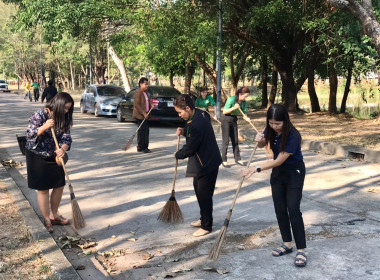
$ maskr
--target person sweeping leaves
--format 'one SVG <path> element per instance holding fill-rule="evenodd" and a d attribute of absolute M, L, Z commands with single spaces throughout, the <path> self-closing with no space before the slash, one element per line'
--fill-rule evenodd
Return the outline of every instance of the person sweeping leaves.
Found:
<path fill-rule="evenodd" d="M 196 196 L 200 209 L 200 219 L 191 223 L 192 226 L 200 228 L 192 234 L 196 237 L 203 236 L 212 232 L 213 220 L 213 197 L 219 166 L 222 162 L 219 149 L 215 137 L 214 131 L 211 124 L 210 117 L 206 112 L 195 108 L 194 103 L 190 96 L 186 94 L 182 94 L 175 99 L 174 107 L 179 116 L 187 122 L 184 128 L 177 128 L 176 135 L 186 137 L 186 144 L 174 154 L 176 159 L 183 159 L 188 158 L 186 177 L 193 177 L 193 184 Z"/>
<path fill-rule="evenodd" d="M 260 148 L 267 146 L 273 153 L 273 160 L 265 162 L 253 168 L 247 168 L 242 170 L 242 176 L 249 178 L 253 173 L 268 169 L 272 169 L 270 181 L 275 211 L 279 227 L 283 242 L 281 246 L 272 251 L 272 255 L 275 257 L 283 256 L 293 251 L 293 246 L 291 230 L 292 230 L 297 250 L 296 257 L 294 263 L 297 267 L 304 267 L 307 263 L 307 258 L 305 252 L 306 245 L 305 230 L 300 206 L 305 175 L 305 166 L 301 149 L 301 135 L 290 121 L 288 113 L 283 105 L 275 104 L 267 110 L 266 127 L 263 133 L 258 133 L 255 138 Z"/>

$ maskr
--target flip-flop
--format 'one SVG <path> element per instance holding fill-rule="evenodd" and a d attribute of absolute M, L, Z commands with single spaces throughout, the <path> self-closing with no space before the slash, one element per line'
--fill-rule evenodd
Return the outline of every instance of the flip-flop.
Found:
<path fill-rule="evenodd" d="M 279 248 L 273 249 L 273 251 L 279 253 L 277 254 L 276 254 L 272 252 L 272 255 L 275 257 L 277 257 L 285 255 L 289 253 L 293 252 L 293 247 L 291 248 L 289 248 L 283 244 L 283 245 L 279 246 L 285 250 L 286 251 L 283 251 L 280 249 Z"/>
<path fill-rule="evenodd" d="M 307 263 L 307 257 L 305 253 L 301 252 L 297 252 L 296 255 L 295 261 L 294 262 L 295 266 L 300 267 L 305 267 Z M 304 257 L 305 257 L 305 259 L 297 257 L 299 255 L 300 255 Z M 301 261 L 301 263 L 297 263 L 297 261 Z"/>
<path fill-rule="evenodd" d="M 64 218 L 63 216 L 61 216 L 57 217 L 59 218 L 51 219 L 51 223 L 54 225 L 68 225 L 70 223 L 69 219 Z"/>
<path fill-rule="evenodd" d="M 48 223 L 44 222 L 45 227 L 49 233 L 53 233 L 54 231 L 53 226 L 52 228 L 52 223 Z"/>

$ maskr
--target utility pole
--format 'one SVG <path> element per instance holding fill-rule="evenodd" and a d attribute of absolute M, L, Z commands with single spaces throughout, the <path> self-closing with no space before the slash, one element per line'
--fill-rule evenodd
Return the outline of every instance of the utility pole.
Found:
<path fill-rule="evenodd" d="M 217 95 L 216 112 L 216 116 L 220 121 L 221 113 L 221 81 L 221 62 L 222 42 L 222 0 L 219 0 L 219 9 L 218 30 L 218 38 L 217 59 Z"/>
<path fill-rule="evenodd" d="M 43 86 L 43 70 L 42 53 L 42 26 L 39 27 L 41 27 L 40 34 L 40 60 L 41 76 L 40 80 L 41 78 L 40 85 L 40 93 L 42 96 Z"/>
<path fill-rule="evenodd" d="M 89 84 L 92 84 L 92 53 L 91 42 L 91 38 L 90 36 L 89 43 L 89 69 L 90 67 L 89 72 L 89 80 L 90 78 Z"/>

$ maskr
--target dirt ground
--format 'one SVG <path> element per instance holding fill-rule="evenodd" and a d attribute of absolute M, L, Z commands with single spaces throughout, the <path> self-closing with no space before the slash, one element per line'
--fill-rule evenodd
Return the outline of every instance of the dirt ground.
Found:
<path fill-rule="evenodd" d="M 326 142 L 331 142 L 343 145 L 350 145 L 359 146 L 371 149 L 380 150 L 380 120 L 359 120 L 354 118 L 348 114 L 344 114 L 330 115 L 325 112 L 318 113 L 290 114 L 291 121 L 300 132 L 303 139 Z M 263 130 L 265 126 L 266 110 L 256 110 L 248 113 L 248 115 L 251 119 L 256 127 L 259 131 Z M 249 128 L 251 126 L 243 120 L 239 120 L 239 127 Z"/>
<path fill-rule="evenodd" d="M 41 279 L 48 280 L 54 280 L 58 279 L 54 274 L 50 266 L 46 261 L 40 251 L 37 245 L 31 238 L 22 218 L 19 213 L 18 209 L 5 187 L 3 182 L 0 181 L 0 255 L 0 279 L 8 280 L 19 279 L 37 280 Z M 39 240 L 38 242 L 43 242 L 43 240 Z"/>

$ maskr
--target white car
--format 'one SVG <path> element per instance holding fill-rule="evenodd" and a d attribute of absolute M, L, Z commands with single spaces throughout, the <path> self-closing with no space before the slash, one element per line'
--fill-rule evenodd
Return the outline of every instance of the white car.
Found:
<path fill-rule="evenodd" d="M 9 92 L 8 85 L 5 80 L 1 79 L 0 80 L 0 91 L 4 91 Z"/>

